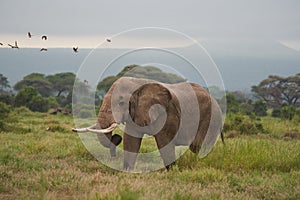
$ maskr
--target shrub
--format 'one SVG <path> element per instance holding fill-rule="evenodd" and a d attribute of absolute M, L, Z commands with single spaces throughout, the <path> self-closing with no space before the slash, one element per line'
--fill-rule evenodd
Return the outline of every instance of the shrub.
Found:
<path fill-rule="evenodd" d="M 8 105 L 13 105 L 14 101 L 14 97 L 12 95 L 6 94 L 0 94 L 0 102 L 2 102 Z"/>
<path fill-rule="evenodd" d="M 281 112 L 280 108 L 274 108 L 271 115 L 273 116 L 271 117 L 275 117 L 279 118 L 281 116 Z"/>
<path fill-rule="evenodd" d="M 240 134 L 248 135 L 260 133 L 266 133 L 261 122 L 256 119 L 252 119 L 248 116 L 240 114 L 230 114 L 226 119 L 224 126 L 224 131 L 226 132 L 235 131 L 239 133 Z"/>
<path fill-rule="evenodd" d="M 30 101 L 36 96 L 38 96 L 38 92 L 37 89 L 31 86 L 25 86 L 18 92 L 15 98 L 15 105 L 16 107 L 25 106 L 29 108 Z"/>
<path fill-rule="evenodd" d="M 41 112 L 46 112 L 48 111 L 50 107 L 49 100 L 46 98 L 39 96 L 34 96 L 29 103 L 28 106 L 30 110 L 36 112 L 34 111 Z"/>
<path fill-rule="evenodd" d="M 267 103 L 265 101 L 261 100 L 258 100 L 254 102 L 253 105 L 253 112 L 256 114 L 254 115 L 261 116 L 266 116 L 267 114 Z"/>
<path fill-rule="evenodd" d="M 10 112 L 10 107 L 6 104 L 2 102 L 0 102 L 0 131 L 4 130 L 6 125 L 6 121 L 8 116 Z"/>
<path fill-rule="evenodd" d="M 79 118 L 88 118 L 93 117 L 94 113 L 90 110 L 83 109 L 81 110 L 80 111 L 77 115 Z"/>
<path fill-rule="evenodd" d="M 59 107 L 59 105 L 55 97 L 51 96 L 52 97 L 48 97 L 48 100 L 49 108 L 55 108 Z"/>
<path fill-rule="evenodd" d="M 227 111 L 228 112 L 236 113 L 239 112 L 240 108 L 239 109 L 239 104 L 240 102 L 236 99 L 234 95 L 230 93 L 227 93 L 226 95 Z"/>
<path fill-rule="evenodd" d="M 280 115 L 282 119 L 285 119 L 292 120 L 296 113 L 296 107 L 294 106 L 285 106 L 281 108 L 281 110 Z"/>

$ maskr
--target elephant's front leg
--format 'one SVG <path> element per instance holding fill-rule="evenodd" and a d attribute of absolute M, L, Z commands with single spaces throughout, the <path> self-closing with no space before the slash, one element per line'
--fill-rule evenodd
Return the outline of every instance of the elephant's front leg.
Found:
<path fill-rule="evenodd" d="M 162 135 L 164 134 L 157 134 L 155 137 L 156 142 L 160 152 L 161 158 L 163 159 L 164 165 L 165 166 L 167 170 L 169 170 L 171 166 L 175 163 L 176 159 L 175 152 L 175 146 L 173 142 L 171 141 L 166 140 L 166 138 Z"/>
<path fill-rule="evenodd" d="M 124 133 L 123 146 L 124 144 L 124 169 L 129 171 L 134 169 L 134 167 L 136 160 L 141 144 L 142 138 L 134 137 L 126 133 Z"/>

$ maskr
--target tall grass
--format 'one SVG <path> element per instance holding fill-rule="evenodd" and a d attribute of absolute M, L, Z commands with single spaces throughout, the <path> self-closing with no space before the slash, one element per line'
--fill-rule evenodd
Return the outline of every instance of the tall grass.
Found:
<path fill-rule="evenodd" d="M 78 135 L 70 131 L 73 126 L 72 116 L 59 115 L 55 116 L 37 113 L 15 111 L 10 115 L 15 116 L 16 121 L 8 125 L 12 128 L 7 132 L 0 132 L 0 199 L 133 199 L 300 199 L 300 140 L 294 139 L 287 140 L 282 137 L 285 131 L 295 131 L 299 129 L 299 124 L 287 121 L 281 121 L 268 117 L 261 119 L 264 126 L 268 128 L 269 133 L 261 135 L 241 136 L 225 140 L 225 146 L 219 141 L 211 153 L 201 161 L 197 156 L 188 151 L 179 159 L 170 171 L 162 170 L 146 174 L 133 174 L 116 171 L 105 166 L 96 160 L 85 148 Z M 156 149 L 154 140 L 150 138 L 143 142 L 141 152 L 150 152 Z"/>

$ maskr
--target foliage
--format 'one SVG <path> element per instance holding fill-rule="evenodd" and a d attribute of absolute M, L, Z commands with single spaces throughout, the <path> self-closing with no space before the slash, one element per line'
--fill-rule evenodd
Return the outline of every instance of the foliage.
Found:
<path fill-rule="evenodd" d="M 274 108 L 272 111 L 272 112 L 271 116 L 274 117 L 280 117 L 281 115 L 281 109 L 279 108 Z"/>
<path fill-rule="evenodd" d="M 0 102 L 0 131 L 6 130 L 5 129 L 6 120 L 10 112 L 10 109 L 8 105 L 2 102 Z"/>
<path fill-rule="evenodd" d="M 266 79 L 262 81 L 256 86 L 252 86 L 252 91 L 260 98 L 267 102 L 268 106 L 273 107 L 280 107 L 286 104 L 289 105 L 295 105 L 299 102 L 300 96 L 300 74 L 295 74 L 297 75 L 286 77 L 281 77 L 279 76 L 271 75 Z"/>
<path fill-rule="evenodd" d="M 292 120 L 294 117 L 296 113 L 296 107 L 294 106 L 283 106 L 280 110 L 280 117 L 283 119 Z"/>
<path fill-rule="evenodd" d="M 78 116 L 80 118 L 88 118 L 93 117 L 93 112 L 90 110 L 86 109 L 82 109 L 75 115 Z"/>
<path fill-rule="evenodd" d="M 263 127 L 262 123 L 258 120 L 256 119 L 252 119 L 248 116 L 240 114 L 229 114 L 226 119 L 223 129 L 226 132 L 231 131 L 235 131 L 239 133 L 237 134 L 244 135 L 251 135 L 261 133 L 266 133 L 266 131 Z"/>
<path fill-rule="evenodd" d="M 52 75 L 47 76 L 46 78 L 52 85 L 52 90 L 57 93 L 57 97 L 61 96 L 61 94 L 65 93 L 69 94 L 72 91 L 75 79 L 75 74 L 70 72 L 63 72 L 65 73 L 60 73 Z"/>
<path fill-rule="evenodd" d="M 14 103 L 14 96 L 13 96 L 10 94 L 0 94 L 0 102 L 6 103 L 8 105 L 13 105 Z"/>
<path fill-rule="evenodd" d="M 20 90 L 24 87 L 27 86 L 31 86 L 37 89 L 38 93 L 43 97 L 49 97 L 55 94 L 56 98 L 56 100 L 59 104 L 59 105 L 63 107 L 67 105 L 72 103 L 72 92 L 75 79 L 75 74 L 70 72 L 61 72 L 63 73 L 59 73 L 52 75 L 45 76 L 44 74 L 37 73 L 33 73 L 26 76 L 22 80 L 15 84 L 14 89 L 16 90 Z M 52 106 L 49 107 L 53 107 L 53 104 Z"/>
<path fill-rule="evenodd" d="M 298 119 L 300 116 L 300 108 L 293 106 L 292 105 L 288 106 L 287 105 L 280 108 L 274 108 L 272 112 L 272 117 L 276 117 L 279 118 L 286 120 L 293 120 L 295 118 L 296 118 L 295 120 L 298 121 Z"/>
<path fill-rule="evenodd" d="M 30 109 L 31 111 L 46 112 L 50 109 L 49 108 L 57 107 L 58 104 L 57 103 L 55 98 L 53 97 L 49 97 L 47 98 L 40 96 L 36 88 L 35 88 L 31 86 L 24 86 L 17 94 L 15 98 L 15 104 L 13 104 L 17 107 L 24 106 Z"/>
<path fill-rule="evenodd" d="M 16 94 L 15 99 L 15 104 L 14 104 L 16 107 L 25 106 L 29 108 L 30 103 L 32 99 L 36 96 L 38 96 L 38 92 L 37 89 L 31 86 L 25 86 Z"/>
<path fill-rule="evenodd" d="M 28 107 L 31 111 L 38 112 L 46 112 L 48 111 L 50 107 L 49 105 L 49 101 L 48 99 L 37 95 L 38 96 L 33 96 L 33 97 L 30 101 Z"/>
<path fill-rule="evenodd" d="M 227 112 L 230 113 L 239 113 L 251 116 L 253 115 L 260 116 L 266 116 L 267 114 L 267 105 L 265 101 L 259 99 L 259 100 L 253 102 L 251 99 L 243 98 L 246 96 L 241 96 L 241 93 L 234 92 L 232 93 L 228 92 L 226 95 L 227 108 Z M 240 96 L 236 96 L 237 93 Z"/>
<path fill-rule="evenodd" d="M 137 65 L 131 65 L 127 66 L 120 72 L 115 76 L 109 76 L 105 78 L 100 82 L 98 83 L 97 88 L 101 93 L 101 94 L 105 94 L 111 86 L 113 83 L 115 81 L 121 77 L 125 76 L 128 77 L 144 78 L 159 81 L 165 83 L 174 83 L 183 82 L 186 80 L 181 77 L 177 75 L 170 73 L 164 72 L 158 68 L 157 68 L 153 66 L 144 66 L 144 67 Z"/>
<path fill-rule="evenodd" d="M 11 88 L 11 85 L 10 87 L 9 82 L 7 78 L 8 77 L 6 77 L 2 74 L 0 74 L 0 94 L 5 93 L 6 93 L 7 90 Z"/>
<path fill-rule="evenodd" d="M 14 89 L 18 91 L 19 90 L 26 86 L 31 86 L 37 89 L 37 90 L 43 97 L 47 97 L 51 95 L 52 93 L 52 85 L 46 78 L 44 74 L 37 73 L 33 73 L 24 77 L 23 80 L 22 80 L 18 82 L 14 85 Z"/>
<path fill-rule="evenodd" d="M 232 93 L 227 93 L 226 95 L 227 111 L 228 112 L 234 113 L 238 113 L 240 109 L 239 108 L 239 103 L 240 103 L 235 97 Z"/>
<path fill-rule="evenodd" d="M 254 102 L 253 105 L 253 111 L 255 115 L 260 116 L 266 116 L 267 114 L 267 105 L 265 101 L 261 100 L 258 100 Z"/>

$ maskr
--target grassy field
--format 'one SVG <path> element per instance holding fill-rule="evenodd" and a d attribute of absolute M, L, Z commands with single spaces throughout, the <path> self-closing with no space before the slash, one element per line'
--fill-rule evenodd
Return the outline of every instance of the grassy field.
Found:
<path fill-rule="evenodd" d="M 78 135 L 70 131 L 73 126 L 72 116 L 58 115 L 54 116 L 40 113 L 34 113 L 20 109 L 13 112 L 11 118 L 13 119 L 8 126 L 9 131 L 0 133 L 0 199 L 147 199 L 300 199 L 300 142 L 299 137 L 283 137 L 286 132 L 300 132 L 300 123 L 285 121 L 268 117 L 262 118 L 262 123 L 269 133 L 246 136 L 227 138 L 225 146 L 219 141 L 213 151 L 204 159 L 200 160 L 195 156 L 188 152 L 180 158 L 175 166 L 168 173 L 165 169 L 145 174 L 133 174 L 116 171 L 101 164 L 86 150 Z M 144 144 L 143 151 L 147 149 L 149 144 Z"/>

